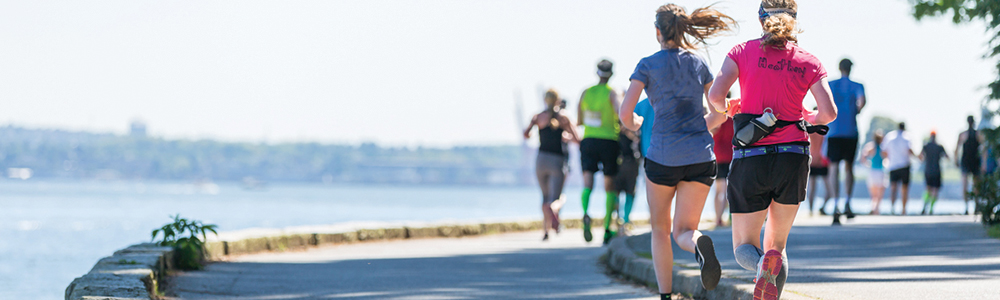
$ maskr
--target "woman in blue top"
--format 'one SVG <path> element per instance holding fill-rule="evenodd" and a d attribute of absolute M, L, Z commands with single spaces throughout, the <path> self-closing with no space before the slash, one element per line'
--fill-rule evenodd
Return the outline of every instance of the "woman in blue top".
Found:
<path fill-rule="evenodd" d="M 876 215 L 880 214 L 879 209 L 880 203 L 885 191 L 885 172 L 883 164 L 884 152 L 881 148 L 882 141 L 884 136 L 883 130 L 879 129 L 873 134 L 873 141 L 866 144 L 863 149 L 862 161 L 868 161 L 870 165 L 870 172 L 868 178 L 868 184 L 870 193 L 872 208 L 871 214 Z"/>
<path fill-rule="evenodd" d="M 694 254 L 701 267 L 701 277 L 704 287 L 710 290 L 715 288 L 720 278 L 721 268 L 715 255 L 712 240 L 697 230 L 706 199 L 717 172 L 710 129 L 721 125 L 726 119 L 726 115 L 705 109 L 704 96 L 712 85 L 713 77 L 704 60 L 690 51 L 710 37 L 731 29 L 736 24 L 733 19 L 709 7 L 697 9 L 690 16 L 680 5 L 668 4 L 656 10 L 657 39 L 662 50 L 641 60 L 631 78 L 631 83 L 620 110 L 620 117 L 625 127 L 637 131 L 647 121 L 633 113 L 641 93 L 644 89 L 653 107 L 655 117 L 651 139 L 645 162 L 647 194 L 652 226 L 652 252 L 657 280 L 662 299 L 669 299 L 672 285 L 673 254 L 670 239 L 673 226 L 673 237 L 681 248 Z M 671 204 L 677 196 L 676 213 L 671 226 Z"/>

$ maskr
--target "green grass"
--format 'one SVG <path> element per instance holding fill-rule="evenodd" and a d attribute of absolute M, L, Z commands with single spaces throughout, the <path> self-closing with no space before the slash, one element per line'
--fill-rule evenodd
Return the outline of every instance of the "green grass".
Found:
<path fill-rule="evenodd" d="M 991 237 L 995 238 L 1000 239 L 1000 224 L 996 225 L 994 225 L 988 228 L 987 231 L 988 235 Z"/>
<path fill-rule="evenodd" d="M 652 259 L 652 255 L 651 253 L 643 252 L 636 252 L 635 254 L 640 257 L 646 258 L 648 259 Z"/>

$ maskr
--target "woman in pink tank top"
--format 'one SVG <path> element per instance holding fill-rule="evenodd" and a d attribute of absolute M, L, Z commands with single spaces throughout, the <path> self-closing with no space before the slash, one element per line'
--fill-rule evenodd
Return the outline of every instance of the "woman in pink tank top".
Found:
<path fill-rule="evenodd" d="M 731 211 L 734 252 L 738 263 L 746 269 L 757 272 L 754 299 L 777 299 L 780 295 L 788 270 L 785 245 L 800 203 L 805 199 L 810 164 L 809 140 L 803 120 L 811 124 L 827 124 L 835 119 L 837 112 L 826 80 L 827 72 L 817 58 L 797 45 L 797 3 L 793 0 L 763 0 L 759 11 L 760 21 L 764 32 L 763 37 L 737 45 L 730 51 L 709 93 L 709 100 L 716 109 L 734 115 L 736 136 L 740 137 L 741 129 L 756 118 L 768 118 L 758 124 L 776 124 L 773 132 L 754 142 L 753 139 L 739 139 L 749 144 L 737 143 L 731 168 L 727 193 Z M 738 79 L 740 84 L 742 98 L 739 102 L 739 111 L 730 111 L 731 105 L 725 99 L 726 93 Z M 810 90 L 816 99 L 818 111 L 807 110 L 803 105 L 804 98 Z M 760 238 L 760 228 L 765 226 L 763 244 Z"/>

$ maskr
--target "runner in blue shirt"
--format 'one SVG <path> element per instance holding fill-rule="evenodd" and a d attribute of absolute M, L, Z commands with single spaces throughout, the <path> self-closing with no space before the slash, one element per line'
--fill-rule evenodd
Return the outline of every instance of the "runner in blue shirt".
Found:
<path fill-rule="evenodd" d="M 640 137 L 641 141 L 640 146 L 640 150 L 643 157 L 647 156 L 647 151 L 650 145 L 653 127 L 653 121 L 655 118 L 653 107 L 648 98 L 646 98 L 638 102 L 634 111 L 636 114 L 644 118 L 644 120 L 648 120 L 648 122 L 643 122 L 640 129 Z"/>
<path fill-rule="evenodd" d="M 863 85 L 849 79 L 853 64 L 850 59 L 843 59 L 839 66 L 842 75 L 840 79 L 828 82 L 830 86 L 838 112 L 838 118 L 828 125 L 830 129 L 826 136 L 827 154 L 830 164 L 830 174 L 828 178 L 831 182 L 833 195 L 835 201 L 834 224 L 839 223 L 840 212 L 837 206 L 840 194 L 840 181 L 839 174 L 841 161 L 844 161 L 846 200 L 844 207 L 844 212 L 849 219 L 854 217 L 850 204 L 853 194 L 854 179 L 853 168 L 858 148 L 859 136 L 857 122 L 857 116 L 867 103 Z"/>

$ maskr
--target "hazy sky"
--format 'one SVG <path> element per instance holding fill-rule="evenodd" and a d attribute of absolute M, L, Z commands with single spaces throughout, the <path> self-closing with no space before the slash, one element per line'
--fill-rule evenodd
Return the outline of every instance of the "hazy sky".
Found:
<path fill-rule="evenodd" d="M 146 119 L 153 134 L 173 138 L 216 138 L 246 141 L 376 142 L 393 145 L 511 144 L 520 142 L 519 124 L 515 124 L 515 95 L 522 95 L 526 115 L 540 109 L 539 88 L 555 87 L 575 106 L 582 90 L 596 82 L 594 64 L 604 56 L 616 62 L 613 86 L 622 89 L 638 60 L 658 50 L 653 25 L 654 11 L 663 1 L 124 1 L 3 1 L 0 5 L 0 124 L 78 130 L 124 132 L 130 119 Z M 870 105 L 861 116 L 864 125 L 874 113 L 906 120 L 919 137 L 936 127 L 950 149 L 967 113 L 976 113 L 986 91 L 981 88 L 995 77 L 991 62 L 982 60 L 986 39 L 982 24 L 954 26 L 942 17 L 917 23 L 906 0 L 801 0 L 800 4 L 801 46 L 821 58 L 835 80 L 837 61 L 846 56 L 855 60 L 854 79 L 866 84 Z M 723 0 L 718 7 L 741 22 L 738 34 L 714 40 L 706 55 L 715 73 L 732 45 L 760 36 L 756 0 Z M 716 1 L 677 1 L 690 10 Z"/>

